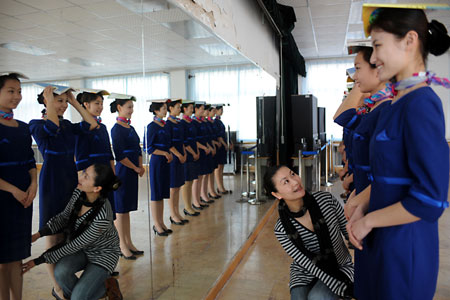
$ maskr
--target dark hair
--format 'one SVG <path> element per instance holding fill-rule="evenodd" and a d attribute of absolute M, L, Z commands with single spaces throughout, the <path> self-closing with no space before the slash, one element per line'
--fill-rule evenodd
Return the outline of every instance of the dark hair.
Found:
<path fill-rule="evenodd" d="M 44 102 L 44 97 L 43 92 L 45 91 L 43 91 L 39 94 L 38 95 L 37 100 L 39 104 L 43 104 L 46 108 L 46 106 Z M 53 94 L 54 97 L 61 96 L 55 93 L 53 93 Z"/>
<path fill-rule="evenodd" d="M 196 110 L 201 108 L 202 106 L 205 107 L 205 105 L 203 104 L 195 104 L 194 109 L 195 112 Z"/>
<path fill-rule="evenodd" d="M 106 197 L 111 191 L 115 191 L 120 187 L 121 183 L 120 179 L 115 175 L 110 165 L 96 163 L 93 165 L 96 176 L 94 182 L 94 186 L 98 186 L 102 187 L 100 194 L 102 197 Z"/>
<path fill-rule="evenodd" d="M 160 110 L 163 106 L 163 105 L 167 103 L 152 103 L 149 108 L 149 111 L 153 113 L 155 116 L 156 114 L 156 112 Z"/>
<path fill-rule="evenodd" d="M 167 103 L 168 110 L 170 111 L 170 108 L 175 107 L 175 105 L 179 103 L 181 104 L 181 101 L 177 100 L 175 101 L 171 101 Z"/>
<path fill-rule="evenodd" d="M 16 74 L 13 73 L 11 74 L 0 76 L 0 88 L 1 90 L 4 86 L 7 80 L 15 80 L 19 82 L 20 84 L 20 81 Z"/>
<path fill-rule="evenodd" d="M 211 105 L 208 109 L 208 111 L 211 111 L 216 108 L 212 106 Z"/>
<path fill-rule="evenodd" d="M 188 108 L 191 104 L 194 108 L 194 103 L 184 103 L 186 104 L 182 104 L 182 109 L 184 113 Z"/>
<path fill-rule="evenodd" d="M 288 167 L 284 165 L 278 165 L 280 166 L 275 166 L 269 167 L 264 175 L 263 179 L 263 183 L 265 191 L 268 196 L 271 196 L 272 191 L 273 192 L 277 192 L 277 190 L 273 181 L 274 174 L 275 175 L 278 171 L 279 169 L 283 167 Z"/>
<path fill-rule="evenodd" d="M 369 64 L 372 69 L 375 69 L 376 67 L 376 65 L 370 63 L 370 59 L 373 52 L 373 48 L 371 47 L 357 47 L 355 52 L 358 53 L 362 53 L 364 61 L 365 61 Z"/>
<path fill-rule="evenodd" d="M 429 23 L 423 10 L 414 9 L 379 8 L 373 12 L 373 20 L 369 26 L 369 32 L 370 32 L 376 29 L 380 29 L 386 32 L 393 34 L 398 38 L 402 38 L 411 30 L 417 32 L 420 43 L 420 51 L 425 64 L 429 52 L 437 56 L 446 52 L 450 45 L 450 38 L 444 25 L 435 20 Z"/>
<path fill-rule="evenodd" d="M 122 106 L 129 101 L 131 101 L 131 99 L 115 99 L 110 105 L 110 109 L 111 113 L 114 113 L 118 111 L 117 107 L 118 105 Z"/>
<path fill-rule="evenodd" d="M 216 106 L 216 108 L 215 106 L 216 110 L 220 110 L 223 109 L 223 106 Z"/>
<path fill-rule="evenodd" d="M 103 96 L 99 91 L 99 93 L 81 92 L 83 93 L 79 93 L 76 98 L 78 102 L 84 106 L 84 103 L 89 103 L 95 101 L 100 96 L 103 101 Z"/>

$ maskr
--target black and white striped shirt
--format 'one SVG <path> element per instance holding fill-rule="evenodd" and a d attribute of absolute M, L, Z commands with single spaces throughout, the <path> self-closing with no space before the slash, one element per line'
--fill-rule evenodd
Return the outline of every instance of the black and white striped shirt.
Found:
<path fill-rule="evenodd" d="M 113 212 L 110 204 L 107 199 L 100 209 L 98 214 L 84 232 L 66 244 L 56 250 L 48 251 L 35 260 L 36 264 L 44 262 L 54 264 L 64 257 L 75 253 L 82 250 L 88 258 L 89 262 L 100 266 L 112 273 L 116 266 L 120 255 L 119 238 L 113 223 Z M 66 227 L 75 204 L 81 194 L 81 190 L 75 189 L 71 199 L 63 212 L 50 219 L 44 227 L 40 230 L 41 236 L 59 233 Z M 75 230 L 80 226 L 80 224 L 94 211 L 91 209 L 76 219 Z"/>
<path fill-rule="evenodd" d="M 290 241 L 287 235 L 280 218 L 275 225 L 275 235 L 284 249 L 294 260 L 291 265 L 290 270 L 290 289 L 299 286 L 304 286 L 310 284 L 314 278 L 318 278 L 336 294 L 342 297 L 346 287 L 344 282 L 340 281 L 324 272 L 320 269 Z M 344 272 L 353 282 L 354 269 L 351 256 L 344 242 L 343 236 L 348 240 L 348 235 L 345 227 L 346 221 L 343 209 L 339 202 L 329 193 L 320 191 L 311 194 L 317 202 L 330 232 L 330 236 L 334 251 L 341 271 Z M 306 228 L 293 218 L 289 218 L 299 233 L 306 248 L 315 253 L 320 253 L 320 247 L 316 233 L 313 232 Z"/>

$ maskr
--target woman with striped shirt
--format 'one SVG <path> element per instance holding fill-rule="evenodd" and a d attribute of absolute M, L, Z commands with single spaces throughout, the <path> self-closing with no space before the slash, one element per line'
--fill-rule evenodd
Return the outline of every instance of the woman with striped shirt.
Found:
<path fill-rule="evenodd" d="M 32 242 L 43 236 L 59 233 L 64 233 L 64 241 L 49 249 L 39 257 L 22 265 L 23 274 L 35 266 L 45 262 L 55 264 L 55 277 L 57 282 L 62 289 L 63 295 L 58 294 L 54 289 L 51 294 L 57 299 L 98 299 L 105 294 L 105 281 L 114 270 L 118 262 L 120 251 L 118 235 L 113 223 L 113 211 L 107 198 L 110 191 L 117 189 L 120 185 L 120 181 L 114 174 L 109 165 L 95 164 L 79 173 L 79 182 L 67 206 L 61 213 L 49 220 L 45 226 L 32 236 Z M 81 270 L 85 270 L 79 278 L 75 274 Z"/>
<path fill-rule="evenodd" d="M 344 242 L 343 235 L 348 240 L 348 235 L 345 227 L 346 223 L 343 208 L 331 194 L 326 192 L 317 192 L 310 194 L 304 190 L 300 177 L 291 170 L 285 166 L 271 167 L 264 176 L 264 183 L 266 191 L 280 200 L 278 209 L 280 217 L 275 226 L 275 235 L 284 249 L 294 260 L 291 266 L 291 276 L 290 281 L 291 299 L 334 299 L 351 297 L 353 293 L 353 266 L 352 259 Z"/>

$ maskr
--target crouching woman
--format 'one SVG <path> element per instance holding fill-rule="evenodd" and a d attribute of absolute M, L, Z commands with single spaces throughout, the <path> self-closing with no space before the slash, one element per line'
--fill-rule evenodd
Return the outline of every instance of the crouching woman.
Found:
<path fill-rule="evenodd" d="M 49 220 L 43 228 L 32 236 L 32 242 L 43 236 L 59 233 L 64 233 L 64 241 L 49 249 L 36 259 L 23 263 L 23 274 L 35 266 L 45 262 L 55 264 L 55 279 L 61 287 L 64 295 L 59 295 L 53 289 L 52 294 L 56 299 L 99 299 L 105 294 L 105 281 L 115 269 L 119 258 L 120 251 L 118 235 L 113 223 L 113 212 L 107 197 L 110 191 L 117 189 L 120 185 L 120 181 L 114 174 L 109 166 L 98 164 L 94 164 L 79 173 L 78 178 L 79 183 L 64 211 Z M 78 278 L 75 274 L 83 269 L 82 275 Z"/>
<path fill-rule="evenodd" d="M 279 218 L 275 226 L 275 235 L 288 255 L 294 259 L 291 265 L 290 278 L 291 299 L 327 299 L 350 298 L 353 293 L 353 279 L 354 269 L 351 256 L 344 242 L 344 238 L 349 239 L 345 226 L 346 222 L 343 209 L 339 202 L 328 192 L 315 192 L 311 194 L 304 190 L 300 177 L 286 166 L 271 167 L 264 176 L 265 190 L 279 200 Z"/>

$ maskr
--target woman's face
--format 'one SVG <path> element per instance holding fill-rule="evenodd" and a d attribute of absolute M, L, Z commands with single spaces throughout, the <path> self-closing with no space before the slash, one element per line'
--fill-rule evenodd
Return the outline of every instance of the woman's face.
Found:
<path fill-rule="evenodd" d="M 86 193 L 100 192 L 101 188 L 102 187 L 99 187 L 95 186 L 95 180 L 97 175 L 95 172 L 94 166 L 92 165 L 86 169 L 82 171 L 78 172 L 78 183 L 77 188 Z"/>
<path fill-rule="evenodd" d="M 161 118 L 165 118 L 167 114 L 167 104 L 163 104 L 163 106 L 161 106 L 161 108 L 157 111 L 155 111 L 157 117 Z"/>
<path fill-rule="evenodd" d="M 0 109 L 6 112 L 10 112 L 17 107 L 20 102 L 22 98 L 21 91 L 21 85 L 19 81 L 12 79 L 7 79 L 3 87 L 0 91 Z"/>
<path fill-rule="evenodd" d="M 195 109 L 195 114 L 198 118 L 199 117 L 203 116 L 204 111 L 204 107 L 202 104 L 200 107 Z"/>
<path fill-rule="evenodd" d="M 362 93 L 372 93 L 377 91 L 375 90 L 379 87 L 380 83 L 377 74 L 377 68 L 372 68 L 368 62 L 364 60 L 364 56 L 362 52 L 359 52 L 355 58 L 354 64 L 356 71 L 354 75 L 355 84 L 358 85 Z"/>
<path fill-rule="evenodd" d="M 273 196 L 279 199 L 283 199 L 286 201 L 296 200 L 303 197 L 305 195 L 305 191 L 302 185 L 301 178 L 295 173 L 287 167 L 281 167 L 275 174 L 272 178 L 272 180 L 277 191 L 278 192 L 272 192 Z"/>
<path fill-rule="evenodd" d="M 97 117 L 100 116 L 103 110 L 103 101 L 102 97 L 98 96 L 95 100 L 88 103 L 85 103 L 87 109 L 90 114 Z"/>
<path fill-rule="evenodd" d="M 213 118 L 214 117 L 216 113 L 216 109 L 211 109 L 209 112 L 209 117 Z"/>
<path fill-rule="evenodd" d="M 203 117 L 208 117 L 209 115 L 209 110 L 205 109 L 203 112 L 203 116 L 202 114 Z"/>
<path fill-rule="evenodd" d="M 123 104 L 123 106 L 119 105 L 117 106 L 119 114 L 119 116 L 127 119 L 131 119 L 132 113 L 133 115 L 133 110 L 134 104 L 132 100 L 130 100 Z"/>
<path fill-rule="evenodd" d="M 221 109 L 216 109 L 216 115 L 218 116 L 222 116 L 223 112 L 223 108 L 219 108 Z"/>
<path fill-rule="evenodd" d="M 57 115 L 61 117 L 63 116 L 68 107 L 68 95 L 65 93 L 64 93 L 60 95 L 53 94 L 54 98 L 53 107 L 56 111 Z M 44 97 L 44 102 L 47 108 L 49 106 L 48 102 Z"/>
<path fill-rule="evenodd" d="M 193 112 L 194 109 L 192 104 L 191 104 L 185 109 L 185 113 L 184 114 L 188 116 L 191 116 Z"/>
<path fill-rule="evenodd" d="M 398 74 L 408 66 L 408 56 L 406 50 L 407 47 L 406 42 L 406 38 L 400 39 L 390 33 L 380 30 L 372 30 L 371 35 L 373 51 L 370 61 L 371 63 L 376 65 L 378 73 L 378 77 L 380 81 L 385 81 L 389 80 Z"/>
<path fill-rule="evenodd" d="M 170 113 L 172 116 L 178 116 L 181 112 L 181 103 L 179 103 L 177 102 L 174 107 L 173 105 L 170 109 L 171 110 Z"/>

